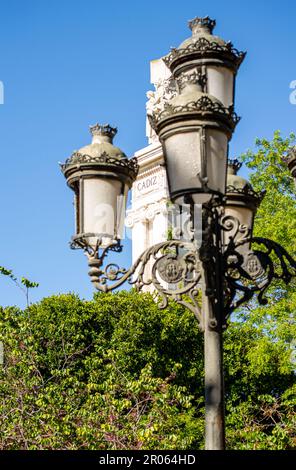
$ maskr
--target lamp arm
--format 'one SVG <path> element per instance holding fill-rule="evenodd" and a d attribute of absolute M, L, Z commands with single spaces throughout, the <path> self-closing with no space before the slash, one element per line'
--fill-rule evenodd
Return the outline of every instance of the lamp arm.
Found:
<path fill-rule="evenodd" d="M 164 309 L 168 304 L 168 300 L 171 299 L 184 306 L 193 312 L 199 323 L 200 328 L 203 328 L 200 304 L 202 269 L 202 264 L 199 259 L 199 254 L 195 244 L 191 242 L 187 242 L 180 240 L 171 240 L 159 243 L 145 250 L 142 254 L 129 269 L 121 268 L 116 263 L 110 263 L 103 267 L 103 261 L 111 247 L 106 247 L 100 255 L 99 250 L 92 252 L 86 252 L 89 260 L 90 271 L 89 273 L 93 284 L 96 289 L 103 292 L 109 292 L 115 290 L 127 281 L 139 291 L 145 286 L 150 286 L 158 302 L 159 308 Z"/>

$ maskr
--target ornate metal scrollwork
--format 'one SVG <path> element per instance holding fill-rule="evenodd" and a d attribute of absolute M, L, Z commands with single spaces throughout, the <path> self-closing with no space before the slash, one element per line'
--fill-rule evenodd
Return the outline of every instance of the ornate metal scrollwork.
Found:
<path fill-rule="evenodd" d="M 227 192 L 233 194 L 238 194 L 247 195 L 251 197 L 255 197 L 259 202 L 263 199 L 266 193 L 266 191 L 256 191 L 253 189 L 247 186 L 244 188 L 238 188 L 232 185 L 228 185 L 227 188 Z"/>
<path fill-rule="evenodd" d="M 202 265 L 199 259 L 198 251 L 193 243 L 179 240 L 173 240 L 160 243 L 146 250 L 131 267 L 130 269 L 126 270 L 112 263 L 103 268 L 103 260 L 106 255 L 106 250 L 99 255 L 95 253 L 87 253 L 89 260 L 90 271 L 89 273 L 94 286 L 100 291 L 107 292 L 117 288 L 127 281 L 139 291 L 145 286 L 151 286 L 151 290 L 156 297 L 160 308 L 165 308 L 168 304 L 168 300 L 171 299 L 189 308 L 195 315 L 202 329 L 202 318 L 200 306 L 198 300 L 200 293 L 200 287 L 202 272 Z"/>
<path fill-rule="evenodd" d="M 203 96 L 196 101 L 192 101 L 184 105 L 178 105 L 174 106 L 169 103 L 165 103 L 163 111 L 155 113 L 149 116 L 150 123 L 152 128 L 155 129 L 160 121 L 166 118 L 174 115 L 180 113 L 190 112 L 194 112 L 202 114 L 210 113 L 222 118 L 227 121 L 232 129 L 234 129 L 240 119 L 234 111 L 232 106 L 228 107 L 223 106 L 220 102 L 212 100 L 206 96 Z"/>
<path fill-rule="evenodd" d="M 109 156 L 106 152 L 102 152 L 99 156 L 95 156 L 84 154 L 78 152 L 74 152 L 68 159 L 66 159 L 65 163 L 60 165 L 63 172 L 64 170 L 71 165 L 84 164 L 94 164 L 107 165 L 124 168 L 133 174 L 137 174 L 138 170 L 138 164 L 135 158 L 130 159 L 130 160 L 122 158 L 117 158 Z M 121 157 L 121 155 L 118 156 Z"/>
<path fill-rule="evenodd" d="M 197 53 L 203 56 L 210 53 L 219 53 L 228 54 L 232 56 L 238 68 L 247 53 L 241 52 L 234 48 L 232 43 L 228 42 L 224 44 L 220 44 L 215 41 L 210 41 L 202 36 L 196 41 L 183 48 L 172 48 L 169 54 L 162 59 L 169 68 L 173 62 L 180 57 L 182 57 L 193 53 Z"/>
<path fill-rule="evenodd" d="M 236 243 L 230 242 L 226 250 L 223 255 L 223 266 L 225 282 L 224 295 L 225 323 L 233 311 L 246 302 L 250 300 L 257 294 L 258 303 L 265 306 L 268 302 L 266 292 L 273 280 L 281 280 L 288 284 L 292 278 L 296 276 L 296 262 L 282 246 L 271 240 L 264 238 L 255 237 L 241 240 Z M 252 243 L 252 249 L 247 248 Z M 261 248 L 254 248 L 254 244 Z"/>
<path fill-rule="evenodd" d="M 233 311 L 256 296 L 260 305 L 268 304 L 267 291 L 273 281 L 281 280 L 288 284 L 296 275 L 296 261 L 280 244 L 265 238 L 251 237 L 251 228 L 241 223 L 235 216 L 224 215 L 222 207 L 211 207 L 204 210 L 204 218 L 203 243 L 199 251 L 199 257 L 203 264 L 205 284 L 205 292 L 211 300 L 213 308 L 212 316 L 209 320 L 210 328 L 216 328 L 219 322 L 226 329 L 229 317 Z"/>
<path fill-rule="evenodd" d="M 183 90 L 186 85 L 194 83 L 192 84 L 198 83 L 201 87 L 203 91 L 207 82 L 207 77 L 205 73 L 204 73 L 199 69 L 195 69 L 191 71 L 186 73 L 186 72 L 181 73 L 175 80 L 176 81 L 178 85 L 179 91 Z"/>
<path fill-rule="evenodd" d="M 271 240 L 264 238 L 251 237 L 250 228 L 242 224 L 234 216 L 224 215 L 223 208 L 212 204 L 203 210 L 203 243 L 199 249 L 194 241 L 172 240 L 156 244 L 145 251 L 128 270 L 120 267 L 114 263 L 110 263 L 103 267 L 103 262 L 109 251 L 121 251 L 122 247 L 119 241 L 100 248 L 100 238 L 96 247 L 90 248 L 85 238 L 77 236 L 72 242 L 72 248 L 83 248 L 88 256 L 90 270 L 89 274 L 95 288 L 104 292 L 112 291 L 127 281 L 138 291 L 149 285 L 161 309 L 167 307 L 169 298 L 191 310 L 197 318 L 200 329 L 204 329 L 204 319 L 201 307 L 202 294 L 208 296 L 212 305 L 209 320 L 209 328 L 226 327 L 231 313 L 256 295 L 260 305 L 265 305 L 268 301 L 266 293 L 273 280 L 283 280 L 287 285 L 296 274 L 296 262 L 281 245 Z M 84 234 L 90 237 L 96 234 Z"/>
<path fill-rule="evenodd" d="M 222 214 L 219 221 L 222 234 L 226 234 L 229 233 L 232 239 L 235 240 L 236 244 L 244 241 L 248 242 L 250 237 L 251 233 L 250 227 L 246 225 L 241 223 L 238 219 L 230 215 L 226 215 Z"/>

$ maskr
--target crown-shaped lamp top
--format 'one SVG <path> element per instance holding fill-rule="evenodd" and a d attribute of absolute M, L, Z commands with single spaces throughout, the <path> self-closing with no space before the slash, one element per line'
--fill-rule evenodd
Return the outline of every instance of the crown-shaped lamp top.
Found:
<path fill-rule="evenodd" d="M 204 17 L 196 17 L 188 22 L 189 27 L 191 30 L 194 37 L 196 34 L 205 33 L 211 34 L 216 24 L 216 21 L 212 19 L 208 16 Z"/>
<path fill-rule="evenodd" d="M 107 142 L 112 143 L 113 139 L 117 132 L 117 128 L 113 128 L 108 124 L 102 125 L 97 123 L 96 125 L 90 126 L 90 131 L 93 137 L 92 142 L 93 143 L 98 143 Z"/>
<path fill-rule="evenodd" d="M 231 175 L 237 175 L 238 172 L 242 166 L 242 165 L 243 164 L 236 159 L 228 159 L 228 174 Z"/>

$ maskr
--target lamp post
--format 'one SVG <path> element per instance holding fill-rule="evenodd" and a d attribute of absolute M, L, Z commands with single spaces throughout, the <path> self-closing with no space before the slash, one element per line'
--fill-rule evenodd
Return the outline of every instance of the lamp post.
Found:
<path fill-rule="evenodd" d="M 228 160 L 228 145 L 239 118 L 234 111 L 234 85 L 236 73 L 245 55 L 228 43 L 212 34 L 216 22 L 207 17 L 196 18 L 189 23 L 193 36 L 182 43 L 180 47 L 172 50 L 163 60 L 170 68 L 178 90 L 178 95 L 165 103 L 163 109 L 150 115 L 150 122 L 161 142 L 165 158 L 171 200 L 179 205 L 189 204 L 193 225 L 202 224 L 202 241 L 200 246 L 193 230 L 191 239 L 176 239 L 162 242 L 148 248 L 128 270 L 113 263 L 103 265 L 109 251 L 121 251 L 121 222 L 125 207 L 126 195 L 137 175 L 137 161 L 129 159 L 111 142 L 117 130 L 107 125 L 92 126 L 93 142 L 72 155 L 61 167 L 70 188 L 75 192 L 76 218 L 76 233 L 72 240 L 71 248 L 83 248 L 89 260 L 91 282 L 99 290 L 105 292 L 115 289 L 127 281 L 140 291 L 145 285 L 152 285 L 158 297 L 160 308 L 165 308 L 170 298 L 193 312 L 204 335 L 205 375 L 205 449 L 210 450 L 223 450 L 225 446 L 222 334 L 233 311 L 256 295 L 261 304 L 267 304 L 265 293 L 273 279 L 283 279 L 287 284 L 296 273 L 296 261 L 278 244 L 268 239 L 254 238 L 252 234 L 255 214 L 264 194 L 255 192 L 246 180 L 236 174 L 241 166 L 237 160 Z M 202 221 L 195 220 L 195 204 L 202 207 Z"/>

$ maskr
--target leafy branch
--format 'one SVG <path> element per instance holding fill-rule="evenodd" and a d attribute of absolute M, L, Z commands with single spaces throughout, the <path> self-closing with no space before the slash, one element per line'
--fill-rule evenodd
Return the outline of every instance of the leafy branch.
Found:
<path fill-rule="evenodd" d="M 0 267 L 0 274 L 7 277 L 12 280 L 12 281 L 24 294 L 26 298 L 26 302 L 28 307 L 29 305 L 29 289 L 35 288 L 39 286 L 39 283 L 35 282 L 33 282 L 22 276 L 20 280 L 13 274 L 12 270 L 6 269 L 5 267 L 1 266 Z"/>

